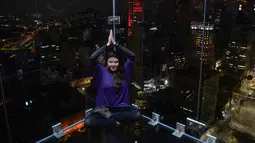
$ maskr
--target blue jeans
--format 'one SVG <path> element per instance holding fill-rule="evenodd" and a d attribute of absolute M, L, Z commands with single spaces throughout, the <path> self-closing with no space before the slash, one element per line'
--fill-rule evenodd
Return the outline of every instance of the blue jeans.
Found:
<path fill-rule="evenodd" d="M 128 123 L 140 120 L 142 117 L 142 116 L 139 110 L 130 106 L 131 107 L 109 107 L 109 111 L 111 112 L 111 117 L 109 118 L 107 118 L 101 115 L 100 113 L 96 112 L 92 112 L 85 120 L 84 126 L 87 128 L 105 127 L 109 127 L 116 126 L 117 124 L 117 122 L 122 123 Z"/>

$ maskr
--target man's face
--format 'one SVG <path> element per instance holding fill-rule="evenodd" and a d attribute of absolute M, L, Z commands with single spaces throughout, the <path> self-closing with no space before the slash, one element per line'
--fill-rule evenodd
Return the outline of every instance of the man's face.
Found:
<path fill-rule="evenodd" d="M 118 58 L 114 57 L 110 57 L 107 61 L 107 68 L 111 70 L 113 72 L 117 70 L 119 65 L 119 61 Z"/>

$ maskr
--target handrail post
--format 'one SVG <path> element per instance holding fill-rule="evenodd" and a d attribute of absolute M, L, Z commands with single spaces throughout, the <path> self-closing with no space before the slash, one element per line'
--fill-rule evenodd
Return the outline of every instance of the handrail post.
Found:
<path fill-rule="evenodd" d="M 185 125 L 178 122 L 176 124 L 176 130 L 171 134 L 173 135 L 179 138 L 180 138 L 184 135 L 185 131 Z"/>
<path fill-rule="evenodd" d="M 158 124 L 160 120 L 160 115 L 154 112 L 152 112 L 152 120 L 151 120 L 147 123 L 153 126 L 159 125 Z"/>
<path fill-rule="evenodd" d="M 60 123 L 57 124 L 52 126 L 53 134 L 57 139 L 61 138 L 61 137 L 65 136 L 64 130 L 62 128 L 62 124 Z"/>
<path fill-rule="evenodd" d="M 218 142 L 218 138 L 209 134 L 206 134 L 206 143 L 217 143 Z"/>

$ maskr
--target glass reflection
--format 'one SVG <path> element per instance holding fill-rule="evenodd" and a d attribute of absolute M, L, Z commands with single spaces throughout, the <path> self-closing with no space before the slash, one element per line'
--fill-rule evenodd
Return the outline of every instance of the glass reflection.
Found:
<path fill-rule="evenodd" d="M 161 122 L 174 128 L 177 122 L 186 125 L 186 132 L 192 136 L 185 136 L 180 139 L 169 135 L 173 130 L 169 131 L 162 126 L 152 127 L 148 125 L 146 121 L 137 123 L 124 128 L 109 131 L 107 139 L 111 142 L 121 142 L 125 140 L 135 142 L 156 142 L 166 140 L 173 142 L 189 142 L 195 137 L 205 141 L 207 133 L 218 137 L 221 142 L 254 142 L 255 131 L 254 114 L 254 82 L 255 44 L 254 40 L 255 2 L 246 0 L 156 0 L 152 1 L 136 0 L 115 1 L 115 13 L 112 0 L 101 1 L 97 0 L 89 1 L 74 0 L 54 1 L 20 1 L 5 0 L 1 6 L 0 25 L 0 69 L 4 92 L 0 94 L 5 98 L 7 108 L 7 117 L 5 114 L 3 99 L 0 100 L 0 116 L 8 118 L 10 128 L 6 126 L 5 118 L 0 119 L 0 130 L 2 134 L 2 142 L 8 142 L 8 129 L 11 129 L 11 141 L 16 142 L 34 142 L 52 134 L 52 125 L 61 122 L 64 128 L 84 118 L 84 110 L 94 106 L 95 92 L 94 71 L 91 67 L 89 56 L 95 49 L 104 43 L 108 32 L 113 26 L 107 23 L 108 16 L 120 16 L 119 24 L 115 25 L 116 40 L 136 53 L 135 74 L 131 91 L 132 103 L 138 105 L 142 113 L 150 117 L 152 112 L 160 113 L 161 117 Z M 66 131 L 67 136 L 62 137 L 59 142 L 76 142 L 87 140 L 90 136 L 81 123 Z M 55 142 L 59 141 L 53 137 L 48 137 Z"/>

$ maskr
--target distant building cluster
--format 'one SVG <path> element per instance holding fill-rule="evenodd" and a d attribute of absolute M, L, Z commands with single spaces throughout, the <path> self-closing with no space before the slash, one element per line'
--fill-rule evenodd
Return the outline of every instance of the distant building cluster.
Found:
<path fill-rule="evenodd" d="M 120 22 L 116 27 L 116 41 L 131 50 L 135 53 L 134 79 L 142 88 L 131 97 L 141 110 L 149 109 L 149 98 L 154 98 L 172 111 L 171 115 L 175 115 L 177 120 L 184 122 L 187 117 L 203 122 L 206 126 L 213 124 L 217 118 L 229 118 L 228 112 L 222 110 L 233 101 L 237 102 L 239 98 L 254 98 L 254 80 L 255 56 L 255 1 L 238 0 L 234 1 L 224 1 L 217 0 L 209 2 L 204 21 L 203 8 L 203 3 L 197 0 L 193 1 L 177 0 L 155 0 L 151 2 L 143 0 L 129 0 L 125 3 L 126 9 L 116 13 L 120 18 Z M 57 84 L 61 81 L 67 81 L 81 93 L 86 95 L 88 86 L 94 87 L 94 69 L 89 58 L 96 49 L 106 44 L 109 31 L 111 27 L 107 22 L 109 14 L 102 13 L 98 10 L 90 8 L 78 13 L 66 13 L 58 11 L 53 12 L 48 16 L 44 14 L 26 14 L 18 18 L 13 16 L 0 16 L 0 57 L 0 68 L 1 76 L 8 77 L 15 77 L 15 79 L 4 79 L 4 86 L 9 89 L 5 91 L 14 94 L 11 89 L 15 87 L 17 93 L 29 86 L 46 87 Z M 128 129 L 138 135 L 140 123 Z M 26 100 L 25 105 L 32 106 L 33 100 Z M 148 5 L 153 5 L 156 9 L 151 10 Z M 125 55 L 122 55 L 120 62 L 124 61 Z"/>

